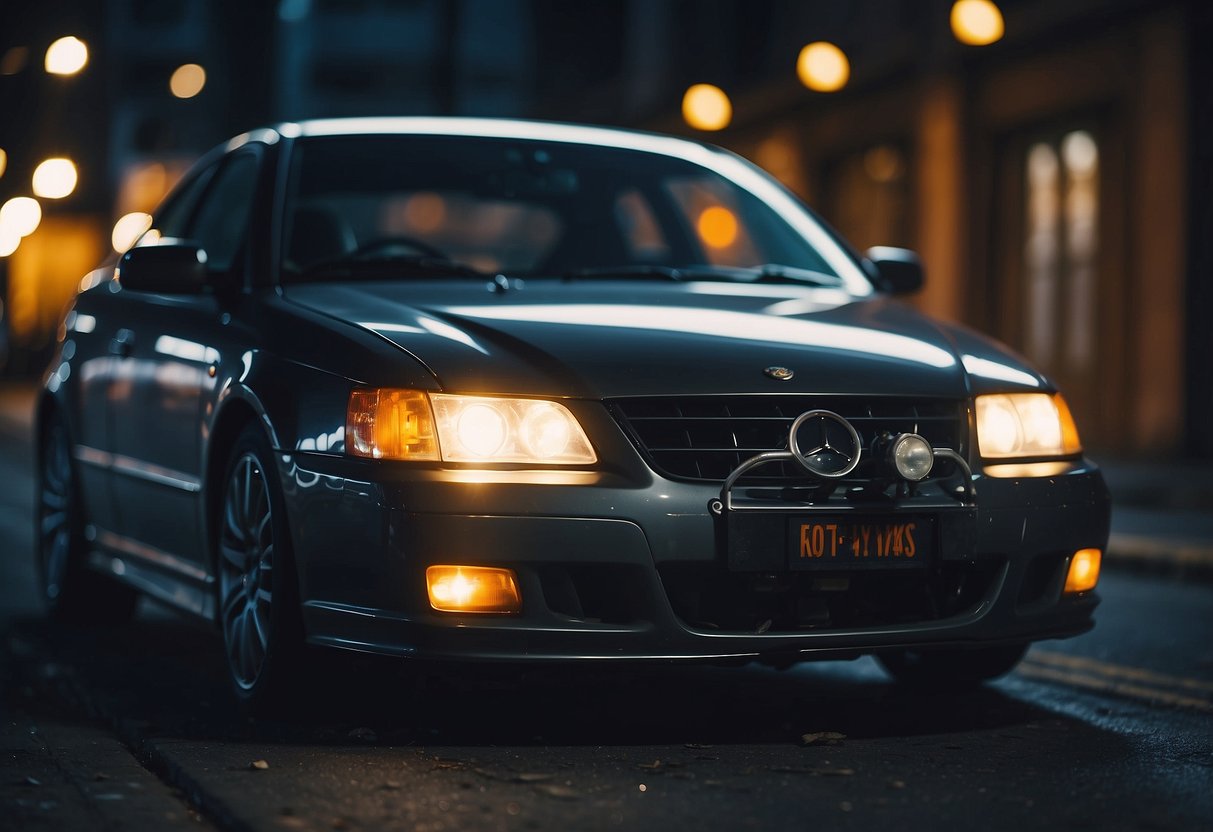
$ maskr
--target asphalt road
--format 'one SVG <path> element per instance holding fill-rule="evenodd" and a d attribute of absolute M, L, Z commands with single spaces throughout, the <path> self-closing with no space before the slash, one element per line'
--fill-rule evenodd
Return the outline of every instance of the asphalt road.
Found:
<path fill-rule="evenodd" d="M 0 829 L 327 829 L 490 830 L 903 828 L 1211 830 L 1213 804 L 1213 585 L 1107 572 L 1096 630 L 1080 638 L 1038 645 L 1015 674 L 973 694 L 912 694 L 890 684 L 872 661 L 822 663 L 782 672 L 752 667 L 524 673 L 404 672 L 399 665 L 318 655 L 314 683 L 299 692 L 300 708 L 281 722 L 253 724 L 239 719 L 226 694 L 218 638 L 206 627 L 146 603 L 134 624 L 113 630 L 56 633 L 41 621 L 30 554 L 30 452 L 12 424 L 0 425 Z"/>

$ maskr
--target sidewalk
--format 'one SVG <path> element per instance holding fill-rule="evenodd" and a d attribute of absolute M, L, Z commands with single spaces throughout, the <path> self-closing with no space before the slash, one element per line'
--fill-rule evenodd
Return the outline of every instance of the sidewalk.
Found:
<path fill-rule="evenodd" d="M 1098 460 L 1113 496 L 1112 532 L 1106 557 L 1108 565 L 1188 577 L 1213 578 L 1213 464 L 1181 461 L 1146 462 L 1109 460 Z M 36 391 L 34 384 L 29 382 L 1 382 L 0 387 L 0 431 L 28 436 Z"/>

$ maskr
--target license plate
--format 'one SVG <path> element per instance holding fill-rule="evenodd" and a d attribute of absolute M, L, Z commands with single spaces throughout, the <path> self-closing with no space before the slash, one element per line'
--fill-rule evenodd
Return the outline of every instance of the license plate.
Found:
<path fill-rule="evenodd" d="M 788 564 L 791 569 L 892 569 L 925 566 L 934 546 L 934 521 L 931 517 L 903 516 L 905 517 L 855 518 L 844 517 L 822 518 L 793 517 L 788 520 Z"/>

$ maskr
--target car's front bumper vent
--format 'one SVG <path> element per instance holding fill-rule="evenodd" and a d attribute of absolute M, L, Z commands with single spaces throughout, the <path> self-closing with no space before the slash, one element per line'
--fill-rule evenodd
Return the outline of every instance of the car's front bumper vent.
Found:
<path fill-rule="evenodd" d="M 950 448 L 966 454 L 965 407 L 959 400 L 894 397 L 797 395 L 736 395 L 732 396 L 683 396 L 612 399 L 611 407 L 653 467 L 662 476 L 677 480 L 722 481 L 741 463 L 759 453 L 787 448 L 788 430 L 796 417 L 810 409 L 827 409 L 842 416 L 855 427 L 866 450 L 880 433 L 919 433 L 936 448 Z M 805 471 L 792 463 L 769 465 L 746 477 L 753 482 L 805 479 Z M 853 474 L 855 480 L 873 476 L 873 460 L 867 455 Z"/>

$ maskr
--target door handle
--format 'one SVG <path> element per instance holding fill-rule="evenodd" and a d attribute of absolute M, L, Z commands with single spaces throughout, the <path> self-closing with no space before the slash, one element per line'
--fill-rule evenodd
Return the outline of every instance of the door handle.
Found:
<path fill-rule="evenodd" d="M 119 330 L 111 340 L 109 344 L 109 352 L 114 355 L 124 358 L 129 357 L 133 353 L 135 338 L 133 331 L 124 328 Z"/>

